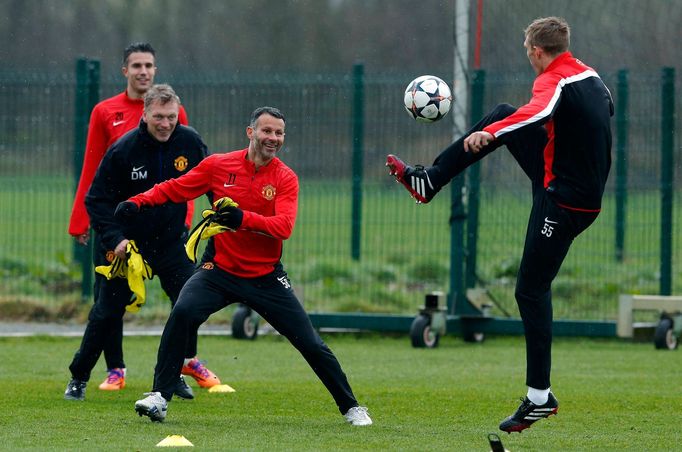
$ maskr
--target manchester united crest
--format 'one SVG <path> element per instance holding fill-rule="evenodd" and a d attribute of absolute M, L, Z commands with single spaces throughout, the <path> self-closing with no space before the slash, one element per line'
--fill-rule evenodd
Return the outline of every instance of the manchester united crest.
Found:
<path fill-rule="evenodd" d="M 265 186 L 264 186 L 262 190 L 262 196 L 269 201 L 273 199 L 274 199 L 275 195 L 276 195 L 276 191 L 275 187 L 269 184 Z"/>
<path fill-rule="evenodd" d="M 174 161 L 174 166 L 176 170 L 180 171 L 184 171 L 187 169 L 188 163 L 188 159 L 183 156 L 179 156 L 181 157 L 177 157 Z"/>

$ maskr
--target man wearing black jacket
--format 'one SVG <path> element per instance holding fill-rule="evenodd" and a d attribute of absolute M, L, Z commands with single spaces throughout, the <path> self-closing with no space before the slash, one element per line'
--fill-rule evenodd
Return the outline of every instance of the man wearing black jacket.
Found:
<path fill-rule="evenodd" d="M 85 201 L 92 225 L 96 233 L 95 249 L 97 265 L 109 265 L 115 257 L 126 260 L 126 249 L 130 240 L 134 240 L 142 256 L 150 265 L 154 274 L 159 276 L 162 287 L 174 304 L 184 283 L 193 274 L 194 266 L 185 254 L 182 237 L 185 232 L 186 203 L 172 203 L 149 209 L 139 215 L 136 221 L 123 225 L 114 219 L 114 211 L 118 203 L 150 188 L 155 184 L 184 174 L 207 156 L 207 147 L 194 129 L 178 124 L 180 100 L 169 85 L 155 85 L 144 95 L 144 112 L 138 128 L 127 133 L 114 143 L 101 162 Z M 115 278 L 102 281 L 97 299 L 90 312 L 81 345 L 69 367 L 72 377 L 63 396 L 68 400 L 84 400 L 86 384 L 116 320 L 123 316 L 132 294 L 126 279 Z M 191 367 L 196 358 L 197 332 L 193 330 L 185 349 L 186 367 Z M 203 388 L 221 383 L 214 374 L 201 365 L 204 375 L 192 375 Z M 191 389 L 180 377 L 175 394 L 184 398 L 193 398 Z"/>

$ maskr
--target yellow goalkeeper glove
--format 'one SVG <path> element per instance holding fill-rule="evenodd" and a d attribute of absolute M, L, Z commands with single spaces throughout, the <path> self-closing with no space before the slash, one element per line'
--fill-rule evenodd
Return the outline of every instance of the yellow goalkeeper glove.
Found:
<path fill-rule="evenodd" d="M 203 210 L 202 215 L 203 219 L 191 231 L 185 247 L 187 255 L 192 262 L 196 262 L 198 248 L 200 240 L 205 240 L 211 237 L 227 230 L 232 230 L 229 227 L 219 223 L 221 213 L 226 212 L 228 208 L 235 208 L 239 205 L 228 197 L 224 197 L 217 200 L 213 204 L 213 209 L 209 209 Z"/>

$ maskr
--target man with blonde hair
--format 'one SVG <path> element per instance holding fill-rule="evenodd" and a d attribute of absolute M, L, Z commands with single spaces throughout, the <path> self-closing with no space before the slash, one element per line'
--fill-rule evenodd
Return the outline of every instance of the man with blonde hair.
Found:
<path fill-rule="evenodd" d="M 125 90 L 100 102 L 93 108 L 90 118 L 83 164 L 69 222 L 68 231 L 78 244 L 87 245 L 90 240 L 90 219 L 85 204 L 85 199 L 99 165 L 109 148 L 126 133 L 138 126 L 144 109 L 143 97 L 154 84 L 154 79 L 157 71 L 155 50 L 149 42 L 136 42 L 127 46 L 123 51 L 121 72 L 127 82 Z M 124 389 L 126 384 L 125 380 L 127 371 L 122 349 L 123 333 L 123 319 L 119 318 L 111 330 L 106 342 L 103 353 L 107 368 L 107 377 L 99 386 L 100 390 L 115 391 Z M 212 373 L 196 358 L 185 370 L 185 374 L 193 377 L 202 384 L 205 380 L 204 376 Z M 184 222 L 188 231 L 191 227 L 194 206 L 192 201 L 187 206 L 187 214 Z M 178 124 L 188 125 L 188 118 L 184 107 L 180 104 L 178 114 Z M 96 273 L 94 287 L 95 304 L 104 277 Z M 96 251 L 94 255 L 95 265 L 99 264 Z M 99 241 L 95 236 L 94 248 L 98 247 Z"/>
<path fill-rule="evenodd" d="M 428 203 L 442 187 L 468 167 L 505 144 L 531 182 L 533 199 L 522 258 L 517 278 L 515 294 L 525 332 L 527 364 L 526 379 L 527 395 L 515 413 L 501 422 L 500 429 L 507 432 L 522 431 L 538 420 L 557 413 L 558 401 L 550 390 L 552 327 L 551 285 L 575 237 L 591 225 L 600 212 L 603 193 L 611 163 L 611 141 L 610 118 L 613 114 L 613 102 L 609 91 L 595 70 L 587 66 L 569 52 L 570 29 L 564 18 L 548 17 L 535 20 L 526 28 L 524 45 L 528 59 L 537 76 L 534 82 L 530 101 L 517 109 L 507 104 L 498 105 L 466 134 L 441 152 L 430 167 L 410 166 L 394 155 L 388 155 L 386 164 L 397 181 L 404 185 L 418 203 Z"/>
<path fill-rule="evenodd" d="M 194 266 L 185 253 L 182 238 L 186 232 L 185 221 L 188 203 L 173 203 L 166 206 L 148 210 L 141 214 L 136 222 L 121 223 L 114 218 L 114 211 L 118 203 L 161 182 L 181 176 L 199 164 L 209 154 L 206 146 L 195 129 L 179 124 L 181 100 L 169 85 L 154 85 L 145 92 L 143 114 L 138 126 L 116 141 L 104 156 L 85 198 L 85 204 L 96 235 L 95 259 L 98 265 L 107 266 L 116 258 L 127 260 L 132 239 L 142 257 L 148 261 L 154 274 L 158 276 L 164 290 L 174 305 L 184 284 L 194 272 Z M 132 291 L 127 280 L 122 278 L 109 279 L 102 277 L 80 346 L 69 367 L 71 377 L 64 394 L 64 399 L 80 401 L 85 399 L 86 386 L 92 371 L 109 339 L 115 332 L 131 302 Z M 183 370 L 196 361 L 197 328 L 188 332 L 188 339 L 180 345 L 179 353 L 185 358 Z M 173 392 L 182 398 L 191 399 L 194 393 L 179 374 L 173 382 Z M 216 374 L 209 372 L 195 377 L 200 386 L 208 387 L 221 383 Z"/>

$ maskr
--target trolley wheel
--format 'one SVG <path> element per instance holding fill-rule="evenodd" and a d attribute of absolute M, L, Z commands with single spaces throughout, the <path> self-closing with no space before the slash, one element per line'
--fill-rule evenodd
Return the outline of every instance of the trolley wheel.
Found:
<path fill-rule="evenodd" d="M 654 343 L 656 349 L 664 349 L 673 350 L 677 348 L 679 344 L 673 330 L 673 320 L 667 317 L 664 317 L 660 319 L 654 334 Z"/>
<path fill-rule="evenodd" d="M 413 320 L 410 330 L 410 334 L 412 346 L 416 348 L 434 348 L 438 346 L 439 338 L 440 337 L 439 333 L 432 330 L 430 326 L 431 322 L 431 318 L 426 315 L 419 315 Z"/>
<path fill-rule="evenodd" d="M 256 339 L 258 332 L 258 318 L 252 310 L 248 306 L 242 305 L 236 310 L 233 316 L 232 323 L 232 336 L 237 339 L 243 339 L 252 340 Z"/>
<path fill-rule="evenodd" d="M 484 333 L 480 332 L 468 332 L 464 333 L 463 338 L 465 342 L 476 343 L 481 343 L 485 340 L 485 336 Z"/>

